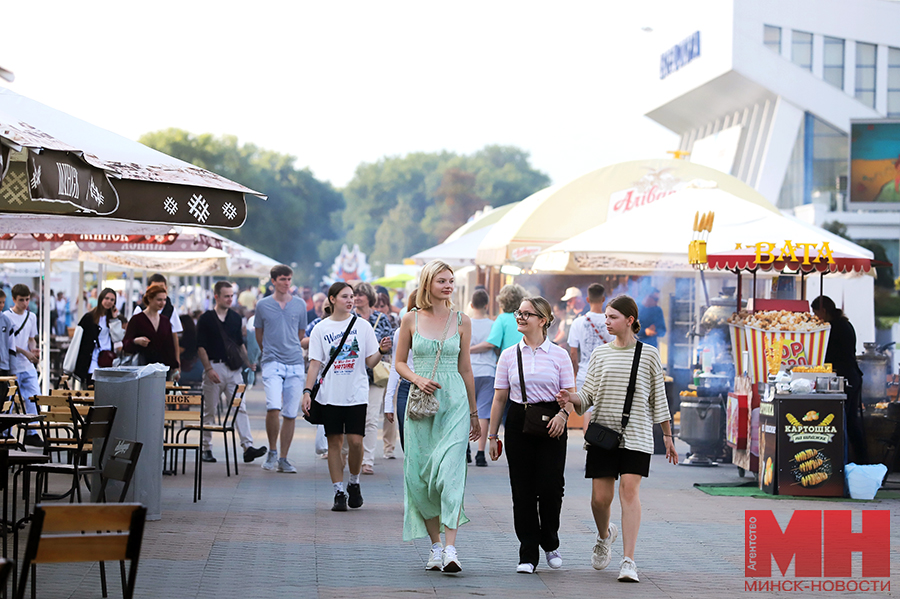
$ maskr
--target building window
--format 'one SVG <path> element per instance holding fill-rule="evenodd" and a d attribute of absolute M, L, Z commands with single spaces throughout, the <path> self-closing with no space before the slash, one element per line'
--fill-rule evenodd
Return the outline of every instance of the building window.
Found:
<path fill-rule="evenodd" d="M 781 28 L 779 27 L 768 25 L 764 25 L 764 45 L 771 50 L 780 55 L 781 53 Z"/>
<path fill-rule="evenodd" d="M 805 134 L 804 203 L 824 203 L 830 210 L 838 190 L 838 177 L 848 175 L 848 138 L 846 134 L 810 113 L 806 113 Z"/>
<path fill-rule="evenodd" d="M 823 77 L 826 82 L 840 89 L 844 88 L 844 39 L 836 38 L 826 36 L 824 39 L 824 48 Z"/>
<path fill-rule="evenodd" d="M 792 45 L 791 59 L 793 63 L 802 68 L 811 71 L 812 69 L 812 55 L 813 35 L 809 33 L 793 30 L 791 47 Z"/>
<path fill-rule="evenodd" d="M 856 66 L 855 89 L 855 96 L 861 103 L 872 108 L 875 108 L 876 68 L 876 45 L 867 43 L 856 42 Z"/>
<path fill-rule="evenodd" d="M 888 84 L 887 90 L 888 96 L 887 117 L 900 117 L 900 49 L 896 48 L 889 48 L 888 59 Z"/>

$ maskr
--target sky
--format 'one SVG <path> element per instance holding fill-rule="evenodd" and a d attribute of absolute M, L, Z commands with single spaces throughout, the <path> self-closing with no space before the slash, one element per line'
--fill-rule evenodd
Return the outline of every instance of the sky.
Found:
<path fill-rule="evenodd" d="M 558 184 L 605 165 L 632 159 L 663 157 L 677 146 L 677 136 L 643 116 L 646 92 L 658 77 L 659 53 L 692 32 L 689 12 L 699 4 L 656 1 L 532 2 L 481 1 L 427 2 L 206 2 L 202 1 L 108 2 L 84 0 L 5 3 L 0 11 L 4 32 L 0 39 L 0 65 L 17 75 L 9 89 L 134 140 L 145 133 L 175 126 L 196 134 L 235 135 L 239 141 L 296 156 L 297 165 L 340 188 L 348 183 L 359 164 L 417 151 L 471 153 L 489 144 L 513 145 L 530 152 L 532 164 Z"/>

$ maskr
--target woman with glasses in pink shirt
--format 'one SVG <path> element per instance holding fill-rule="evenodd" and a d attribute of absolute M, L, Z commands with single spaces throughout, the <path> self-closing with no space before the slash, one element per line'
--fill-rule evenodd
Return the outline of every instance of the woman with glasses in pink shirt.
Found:
<path fill-rule="evenodd" d="M 502 450 L 498 433 L 506 402 L 512 400 L 505 425 L 505 437 L 513 504 L 515 530 L 520 543 L 517 573 L 533 573 L 538 565 L 540 549 L 544 549 L 549 567 L 555 570 L 562 567 L 558 533 L 564 488 L 567 437 L 566 426 L 571 407 L 560 408 L 555 398 L 562 389 L 575 393 L 575 377 L 571 360 L 565 350 L 551 343 L 546 333 L 553 320 L 551 304 L 541 297 L 531 297 L 522 301 L 515 315 L 518 331 L 524 335 L 522 341 L 502 352 L 497 364 L 494 396 L 489 427 L 490 459 L 497 461 Z"/>

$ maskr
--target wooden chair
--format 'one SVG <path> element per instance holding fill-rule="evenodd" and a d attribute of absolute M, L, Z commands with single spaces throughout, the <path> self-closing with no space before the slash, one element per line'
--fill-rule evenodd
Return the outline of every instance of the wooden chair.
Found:
<path fill-rule="evenodd" d="M 239 408 L 244 400 L 244 396 L 246 388 L 245 384 L 241 384 L 236 386 L 230 402 L 227 407 L 223 421 L 224 424 L 208 425 L 187 424 L 182 427 L 178 434 L 186 441 L 189 433 L 193 431 L 200 431 L 201 439 L 202 444 L 202 435 L 204 430 L 216 433 L 222 433 L 225 445 L 226 473 L 230 476 L 229 456 L 228 445 L 228 434 L 231 433 L 231 443 L 235 466 L 235 472 L 238 476 L 238 459 L 236 435 L 235 422 Z"/>
<path fill-rule="evenodd" d="M 36 598 L 36 564 L 117 561 L 130 560 L 130 572 L 123 586 L 123 596 L 127 599 L 132 599 L 134 595 L 135 578 L 139 560 L 147 509 L 139 504 L 71 504 L 67 505 L 39 505 L 35 509 L 23 560 L 21 574 L 16 595 L 17 599 L 24 599 L 29 571 L 31 576 L 31 598 Z"/>
<path fill-rule="evenodd" d="M 40 430 L 44 443 L 43 452 L 46 456 L 55 453 L 59 456 L 75 447 L 76 438 L 75 428 L 76 424 L 72 417 L 72 404 L 69 398 L 62 396 L 46 395 L 38 395 L 33 398 L 39 413 L 45 416 L 43 420 L 27 426 Z M 87 412 L 87 407 L 80 406 L 76 409 L 84 416 Z"/>
<path fill-rule="evenodd" d="M 7 394 L 2 406 L 2 414 L 11 413 L 15 405 L 15 398 L 17 394 L 17 385 L 10 383 L 7 389 Z M 8 431 L 5 431 L 0 437 L 0 449 L 7 449 L 22 448 L 18 442 L 17 438 L 11 435 L 7 437 Z"/>
<path fill-rule="evenodd" d="M 59 389 L 53 389 L 49 391 L 51 396 L 59 396 L 76 399 L 86 403 L 92 403 L 94 396 L 94 390 L 81 390 Z"/>
<path fill-rule="evenodd" d="M 101 503 L 108 503 L 106 490 L 109 481 L 117 481 L 123 483 L 123 487 L 116 503 L 124 503 L 142 448 L 142 443 L 117 438 L 113 440 L 112 451 L 105 464 L 101 473 L 101 484 L 98 490 L 98 498 Z M 105 562 L 101 561 L 100 566 L 101 587 L 103 597 L 107 597 L 107 588 Z M 127 586 L 125 562 L 120 560 L 120 572 L 123 588 Z"/>
<path fill-rule="evenodd" d="M 197 502 L 201 497 L 202 472 L 201 447 L 200 439 L 197 443 L 182 442 L 177 438 L 176 423 L 181 423 L 183 427 L 186 423 L 198 425 L 202 439 L 203 421 L 203 400 L 201 395 L 187 395 L 167 393 L 165 399 L 164 421 L 167 428 L 166 436 L 168 440 L 163 444 L 164 454 L 168 454 L 171 464 L 171 471 L 177 474 L 177 457 L 178 451 L 182 451 L 182 475 L 186 470 L 186 455 L 189 450 L 195 452 L 194 490 L 193 502 Z"/>
<path fill-rule="evenodd" d="M 68 463 L 51 463 L 26 466 L 27 471 L 37 474 L 36 487 L 40 493 L 45 488 L 42 484 L 50 474 L 64 474 L 72 477 L 72 485 L 68 491 L 61 495 L 42 495 L 46 499 L 60 499 L 70 496 L 70 503 L 76 496 L 79 504 L 82 500 L 81 493 L 81 478 L 100 471 L 100 464 L 87 465 L 87 457 L 95 442 L 102 441 L 100 455 L 104 455 L 117 410 L 116 406 L 96 406 L 87 408 L 87 415 L 82 418 L 75 405 L 70 406 L 72 420 L 76 425 L 74 429 L 76 442 Z"/>

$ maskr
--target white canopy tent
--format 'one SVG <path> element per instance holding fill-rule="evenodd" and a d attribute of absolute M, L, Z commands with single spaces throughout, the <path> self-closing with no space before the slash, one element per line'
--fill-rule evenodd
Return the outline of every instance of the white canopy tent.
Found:
<path fill-rule="evenodd" d="M 714 224 L 708 240 L 707 252 L 711 254 L 735 249 L 739 243 L 746 247 L 759 242 L 774 243 L 779 250 L 785 242 L 817 244 L 827 241 L 832 252 L 863 258 L 873 259 L 872 252 L 846 239 L 791 216 L 782 214 L 742 199 L 721 189 L 692 187 L 680 191 L 623 215 L 538 253 L 532 268 L 538 272 L 568 274 L 690 275 L 696 272 L 688 262 L 688 250 L 695 213 L 715 212 Z M 859 273 L 827 275 L 824 288 L 839 306 L 843 306 L 856 327 L 859 349 L 864 341 L 874 341 L 874 321 L 873 277 Z M 820 294 L 818 277 L 812 277 L 808 297 Z M 851 302 L 843 303 L 848 298 L 858 298 Z"/>
<path fill-rule="evenodd" d="M 821 243 L 827 240 L 832 251 L 872 259 L 872 252 L 846 239 L 795 218 L 772 211 L 717 188 L 694 188 L 683 190 L 632 211 L 542 251 L 535 260 L 533 267 L 535 271 L 577 274 L 644 274 L 661 271 L 692 272 L 688 260 L 688 248 L 695 213 L 715 212 L 713 231 L 709 236 L 707 251 L 713 253 L 735 249 L 737 242 L 746 246 L 759 242 L 775 243 L 779 249 L 787 239 L 797 243 Z"/>

